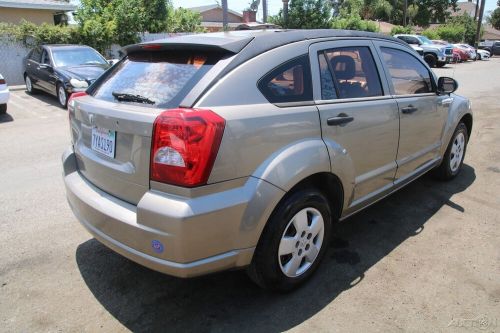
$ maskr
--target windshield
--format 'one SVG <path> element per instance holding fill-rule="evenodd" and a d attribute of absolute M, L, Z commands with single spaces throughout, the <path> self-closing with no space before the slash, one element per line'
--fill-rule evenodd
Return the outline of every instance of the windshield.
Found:
<path fill-rule="evenodd" d="M 431 40 L 424 36 L 418 36 L 419 40 L 423 43 L 421 44 L 433 44 Z"/>
<path fill-rule="evenodd" d="M 73 49 L 58 49 L 52 51 L 54 63 L 56 67 L 71 66 L 84 65 L 103 64 L 107 64 L 106 60 L 96 51 L 90 48 L 77 48 Z"/>

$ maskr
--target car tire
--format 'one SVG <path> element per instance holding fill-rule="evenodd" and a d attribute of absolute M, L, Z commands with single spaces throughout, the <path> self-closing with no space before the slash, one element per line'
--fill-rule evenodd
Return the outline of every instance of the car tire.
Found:
<path fill-rule="evenodd" d="M 310 278 L 319 265 L 328 247 L 332 223 L 331 219 L 332 215 L 330 206 L 325 196 L 316 189 L 303 189 L 286 196 L 278 205 L 268 221 L 257 246 L 250 266 L 247 271 L 251 279 L 262 288 L 277 291 L 288 291 L 296 288 Z"/>
<path fill-rule="evenodd" d="M 433 68 L 436 66 L 437 60 L 436 56 L 435 56 L 432 54 L 426 54 L 424 57 L 424 59 L 432 69 Z"/>
<path fill-rule="evenodd" d="M 434 171 L 434 176 L 441 180 L 450 180 L 457 176 L 462 168 L 463 162 L 466 152 L 467 145 L 469 137 L 468 131 L 466 125 L 462 122 L 460 122 L 457 127 L 449 143 L 446 151 L 444 155 L 441 164 Z"/>
<path fill-rule="evenodd" d="M 33 87 L 33 83 L 31 77 L 29 75 L 25 75 L 25 79 L 26 91 L 30 94 L 35 94 L 39 91 Z"/>
<path fill-rule="evenodd" d="M 445 66 L 446 64 L 446 62 L 437 62 L 436 67 L 441 68 Z"/>
<path fill-rule="evenodd" d="M 68 95 L 63 85 L 59 83 L 56 87 L 57 91 L 57 97 L 59 104 L 62 108 L 66 108 L 67 106 L 68 99 Z"/>
<path fill-rule="evenodd" d="M 7 104 L 0 104 L 0 115 L 6 114 L 7 112 Z"/>
<path fill-rule="evenodd" d="M 479 54 L 476 55 L 476 60 L 482 60 L 481 57 L 481 55 Z"/>

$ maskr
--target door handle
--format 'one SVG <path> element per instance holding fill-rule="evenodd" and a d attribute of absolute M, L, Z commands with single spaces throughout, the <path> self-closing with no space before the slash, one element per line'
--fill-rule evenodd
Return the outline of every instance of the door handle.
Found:
<path fill-rule="evenodd" d="M 402 113 L 406 114 L 410 114 L 418 110 L 419 109 L 413 106 L 414 105 L 410 105 L 401 109 Z"/>
<path fill-rule="evenodd" d="M 354 117 L 349 116 L 343 113 L 342 113 L 338 115 L 339 116 L 328 118 L 327 121 L 327 125 L 330 126 L 342 126 L 354 120 Z"/>

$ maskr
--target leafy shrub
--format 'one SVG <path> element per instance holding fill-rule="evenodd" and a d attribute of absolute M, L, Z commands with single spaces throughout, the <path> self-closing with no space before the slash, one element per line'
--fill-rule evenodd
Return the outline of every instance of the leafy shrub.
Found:
<path fill-rule="evenodd" d="M 427 37 L 432 40 L 433 39 L 439 39 L 441 38 L 437 31 L 434 29 L 425 29 L 421 34 Z"/>
<path fill-rule="evenodd" d="M 391 35 L 402 34 L 412 34 L 414 33 L 413 28 L 412 26 L 405 26 L 407 27 L 397 25 L 392 28 L 390 33 Z"/>

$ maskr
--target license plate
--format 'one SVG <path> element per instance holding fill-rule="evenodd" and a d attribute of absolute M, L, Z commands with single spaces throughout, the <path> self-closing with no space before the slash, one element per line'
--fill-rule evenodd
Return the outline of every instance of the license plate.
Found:
<path fill-rule="evenodd" d="M 92 150 L 96 151 L 109 157 L 114 158 L 115 156 L 116 136 L 116 132 L 111 130 L 106 129 L 97 127 L 92 127 L 92 139 L 91 146 Z"/>

